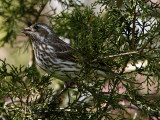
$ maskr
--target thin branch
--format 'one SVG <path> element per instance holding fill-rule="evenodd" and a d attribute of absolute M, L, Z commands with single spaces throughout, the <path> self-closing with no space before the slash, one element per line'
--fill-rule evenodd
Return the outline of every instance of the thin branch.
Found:
<path fill-rule="evenodd" d="M 115 55 L 111 55 L 103 57 L 106 58 L 112 58 L 117 57 L 130 55 L 135 54 L 139 54 L 141 52 L 137 51 L 131 51 L 133 52 L 122 53 Z"/>
<path fill-rule="evenodd" d="M 120 73 L 121 76 L 124 72 L 125 70 L 125 68 L 126 68 L 128 63 L 130 60 L 129 56 L 125 62 L 125 64 L 122 69 Z"/>
<path fill-rule="evenodd" d="M 132 33 L 132 37 L 131 50 L 133 50 L 135 45 L 135 35 L 136 21 L 136 6 L 134 6 L 133 9 L 133 18 L 134 16 L 133 21 L 133 26 Z M 134 4 L 132 0 L 132 6 Z"/>
<path fill-rule="evenodd" d="M 149 41 L 145 43 L 139 51 L 140 53 L 143 52 L 144 49 L 149 45 L 150 41 Z"/>
<path fill-rule="evenodd" d="M 33 21 L 32 24 L 36 23 L 41 15 L 42 12 L 49 1 L 50 0 L 48 0 L 44 3 L 43 3 L 39 11 L 38 12 L 38 13 L 36 17 Z"/>

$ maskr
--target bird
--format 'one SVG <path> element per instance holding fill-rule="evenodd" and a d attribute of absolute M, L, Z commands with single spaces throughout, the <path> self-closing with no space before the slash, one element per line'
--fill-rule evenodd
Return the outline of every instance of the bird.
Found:
<path fill-rule="evenodd" d="M 80 76 L 80 72 L 82 67 L 83 66 L 78 63 L 78 58 L 73 55 L 73 51 L 76 49 L 69 44 L 60 39 L 57 35 L 47 24 L 43 23 L 36 23 L 30 26 L 31 27 L 24 28 L 23 33 L 28 36 L 29 36 L 34 52 L 36 62 L 40 68 L 47 72 L 48 73 L 53 73 L 53 77 L 54 77 L 66 82 L 73 78 L 77 78 Z M 105 71 L 102 67 L 98 70 L 98 74 L 104 76 L 106 75 L 106 69 Z M 95 64 L 94 67 L 95 68 L 96 68 Z"/>

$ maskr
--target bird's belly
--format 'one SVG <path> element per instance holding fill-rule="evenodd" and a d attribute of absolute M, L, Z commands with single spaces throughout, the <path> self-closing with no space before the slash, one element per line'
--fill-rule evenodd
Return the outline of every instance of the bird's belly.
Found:
<path fill-rule="evenodd" d="M 38 57 L 34 57 L 36 58 L 36 63 L 37 61 L 38 66 L 48 73 L 53 73 L 53 76 L 56 78 L 60 79 L 64 81 L 68 81 L 69 79 L 78 77 L 78 74 L 80 70 L 80 65 L 77 64 L 73 62 L 69 61 L 64 61 L 60 59 L 56 58 L 54 60 L 49 58 L 41 58 L 37 56 Z"/>

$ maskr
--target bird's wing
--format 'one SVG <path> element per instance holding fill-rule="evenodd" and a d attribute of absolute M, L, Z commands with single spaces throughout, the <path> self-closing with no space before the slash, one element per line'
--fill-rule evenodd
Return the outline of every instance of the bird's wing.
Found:
<path fill-rule="evenodd" d="M 73 53 L 72 55 L 73 50 L 69 45 L 58 43 L 54 43 L 53 45 L 55 49 L 55 53 L 56 57 L 62 59 L 63 60 L 67 60 L 75 62 L 76 60 L 76 59 L 73 55 Z"/>
<path fill-rule="evenodd" d="M 53 46 L 55 51 L 54 50 L 54 55 L 56 55 L 56 57 L 63 60 L 67 60 L 72 62 L 76 62 L 76 58 L 74 57 L 72 53 L 74 49 L 73 47 L 72 47 L 68 44 L 63 41 L 57 37 L 51 38 L 53 41 L 48 44 L 51 46 Z"/>

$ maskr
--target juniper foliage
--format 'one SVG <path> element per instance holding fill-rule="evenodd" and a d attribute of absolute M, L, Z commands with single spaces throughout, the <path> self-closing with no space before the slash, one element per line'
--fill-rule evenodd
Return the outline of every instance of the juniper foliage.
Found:
<path fill-rule="evenodd" d="M 17 42 L 18 36 L 23 27 L 30 25 L 47 18 L 48 22 L 59 36 L 69 39 L 72 46 L 76 47 L 75 52 L 77 57 L 81 58 L 80 64 L 82 65 L 81 76 L 77 79 L 73 79 L 76 85 L 75 89 L 68 88 L 66 92 L 61 95 L 57 95 L 58 92 L 51 85 L 55 78 L 49 75 L 40 74 L 35 66 L 34 59 L 33 61 L 34 65 L 30 67 L 25 67 L 22 65 L 18 67 L 9 64 L 4 60 L 0 60 L 1 64 L 0 69 L 0 105 L 1 119 L 13 120 L 20 119 L 37 119 L 76 120 L 113 119 L 142 119 L 146 118 L 151 119 L 160 117 L 159 94 L 160 62 L 160 43 L 159 45 L 160 36 L 159 32 L 160 26 L 159 15 L 160 17 L 160 5 L 149 0 L 144 1 L 138 0 L 123 1 L 99 0 L 94 2 L 89 6 L 85 6 L 80 0 L 58 0 L 62 5 L 64 10 L 60 13 L 56 15 L 56 9 L 52 8 L 49 12 L 41 12 L 46 8 L 47 4 L 51 5 L 50 0 L 13 0 L 0 0 L 0 18 L 2 18 L 0 25 L 1 29 L 0 31 L 6 33 L 0 40 L 1 48 L 6 44 L 11 44 L 12 48 Z M 121 77 L 110 77 L 110 75 L 104 78 L 99 78 L 95 70 L 91 66 L 96 63 L 99 68 L 102 66 L 110 72 L 108 73 L 116 72 Z M 126 73 L 127 64 L 130 64 L 136 68 L 127 72 Z M 95 11 L 96 5 L 100 5 L 100 12 L 96 13 Z M 138 61 L 141 61 L 141 65 L 137 66 Z M 62 84 L 59 85 L 63 88 Z M 128 101 L 123 104 L 124 101 Z"/>

